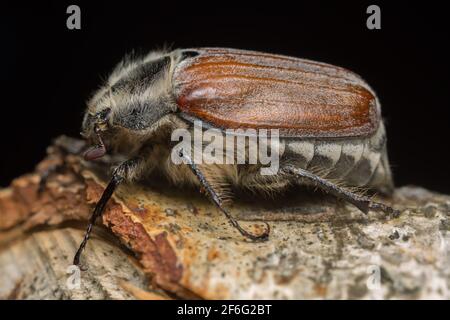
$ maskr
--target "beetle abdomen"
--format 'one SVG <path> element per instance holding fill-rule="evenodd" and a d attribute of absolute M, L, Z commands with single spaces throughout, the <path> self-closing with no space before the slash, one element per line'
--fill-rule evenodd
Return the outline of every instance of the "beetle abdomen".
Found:
<path fill-rule="evenodd" d="M 286 141 L 286 149 L 284 157 L 291 163 L 293 163 L 300 168 L 316 173 L 322 177 L 336 181 L 348 186 L 365 187 L 376 189 L 385 193 L 389 193 L 392 188 L 392 179 L 386 152 L 386 138 L 384 125 L 380 124 L 379 128 L 375 134 L 369 138 L 339 139 L 305 139 L 300 141 L 296 140 Z"/>

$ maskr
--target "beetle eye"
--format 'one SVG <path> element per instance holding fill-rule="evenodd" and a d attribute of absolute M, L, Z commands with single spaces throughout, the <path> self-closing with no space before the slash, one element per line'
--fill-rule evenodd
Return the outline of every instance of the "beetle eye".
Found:
<path fill-rule="evenodd" d="M 111 108 L 105 108 L 105 109 L 101 111 L 96 114 L 96 117 L 101 120 L 104 121 L 109 117 L 111 110 Z"/>
<path fill-rule="evenodd" d="M 191 58 L 195 57 L 199 55 L 199 52 L 192 50 L 186 50 L 181 53 L 181 60 L 185 60 L 187 58 Z"/>

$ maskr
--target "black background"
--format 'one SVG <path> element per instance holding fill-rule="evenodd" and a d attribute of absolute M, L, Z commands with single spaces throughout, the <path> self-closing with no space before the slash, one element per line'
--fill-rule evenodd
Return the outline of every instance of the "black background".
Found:
<path fill-rule="evenodd" d="M 137 2 L 125 1 L 120 3 L 104 2 L 57 1 L 35 4 L 1 5 L 0 33 L 2 42 L 1 59 L 1 129 L 0 185 L 5 186 L 16 176 L 31 170 L 45 154 L 45 148 L 53 138 L 63 133 L 74 136 L 78 135 L 85 102 L 124 54 L 136 49 L 142 53 L 165 44 L 175 47 L 219 46 L 258 50 L 295 56 L 326 62 L 345 67 L 361 75 L 377 92 L 382 104 L 383 115 L 387 122 L 389 152 L 397 185 L 416 184 L 443 192 L 450 192 L 448 148 L 450 117 L 450 67 L 448 14 L 440 1 L 417 4 L 406 2 L 384 3 L 378 2 L 305 2 L 285 3 L 278 1 L 249 4 L 215 1 L 178 4 L 172 1 L 165 6 L 156 5 L 154 1 Z M 366 7 L 374 3 L 381 7 L 382 30 L 370 30 L 366 29 Z M 78 4 L 81 8 L 81 30 L 67 30 L 66 25 L 66 9 L 69 4 Z"/>

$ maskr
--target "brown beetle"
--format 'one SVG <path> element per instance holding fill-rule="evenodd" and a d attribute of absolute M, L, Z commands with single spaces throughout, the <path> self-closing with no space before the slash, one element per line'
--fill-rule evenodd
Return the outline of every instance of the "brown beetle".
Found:
<path fill-rule="evenodd" d="M 82 126 L 84 136 L 97 144 L 85 153 L 86 160 L 93 160 L 103 156 L 108 150 L 125 156 L 127 160 L 115 168 L 110 182 L 95 209 L 83 241 L 74 259 L 74 264 L 78 265 L 81 253 L 88 239 L 94 223 L 117 186 L 122 182 L 130 182 L 145 179 L 156 170 L 162 173 L 174 184 L 185 184 L 201 187 L 241 234 L 254 240 L 268 239 L 269 229 L 259 235 L 253 235 L 244 230 L 222 205 L 230 186 L 266 192 L 279 192 L 294 184 L 316 186 L 355 205 L 364 212 L 372 209 L 392 213 L 397 212 L 384 204 L 373 202 L 370 198 L 350 191 L 349 187 L 365 187 L 388 194 L 392 191 L 393 185 L 387 157 L 385 129 L 381 119 L 380 105 L 374 92 L 359 76 L 342 68 L 323 63 L 272 54 L 223 48 L 197 48 L 152 53 L 142 58 L 125 60 L 117 66 L 104 85 L 89 102 Z M 259 171 L 261 164 L 199 164 L 192 160 L 192 154 L 178 152 L 184 163 L 176 164 L 171 161 L 173 143 L 171 136 L 175 129 L 194 130 L 194 122 L 199 120 L 218 131 L 229 129 L 278 129 L 280 136 L 279 169 L 276 174 L 264 175 Z"/>

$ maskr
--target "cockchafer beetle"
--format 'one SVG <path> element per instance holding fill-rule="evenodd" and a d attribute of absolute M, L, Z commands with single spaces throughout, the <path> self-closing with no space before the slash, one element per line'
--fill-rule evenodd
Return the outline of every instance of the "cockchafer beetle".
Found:
<path fill-rule="evenodd" d="M 141 58 L 127 58 L 117 66 L 105 83 L 89 101 L 82 125 L 82 135 L 95 144 L 85 154 L 86 161 L 102 157 L 108 150 L 125 156 L 127 160 L 114 168 L 111 180 L 95 208 L 83 241 L 74 258 L 74 264 L 78 264 L 96 218 L 100 216 L 108 200 L 120 183 L 148 179 L 152 172 L 159 171 L 175 184 L 185 184 L 201 187 L 242 235 L 253 240 L 267 240 L 270 226 L 261 234 L 255 235 L 244 230 L 224 207 L 223 201 L 230 186 L 260 191 L 279 192 L 294 184 L 317 187 L 351 203 L 367 214 L 369 209 L 393 213 L 397 211 L 356 192 L 351 188 L 362 187 L 388 194 L 394 189 L 387 156 L 385 128 L 381 118 L 380 104 L 373 90 L 357 75 L 345 69 L 327 64 L 280 55 L 224 48 L 194 48 L 152 52 Z M 238 164 L 199 164 L 194 162 L 190 154 L 179 152 L 185 163 L 177 165 L 170 161 L 173 144 L 170 133 L 179 128 L 193 130 L 194 121 L 201 121 L 220 131 L 228 129 L 279 129 L 282 148 L 279 154 L 279 170 L 274 175 L 262 175 L 258 165 Z"/>

